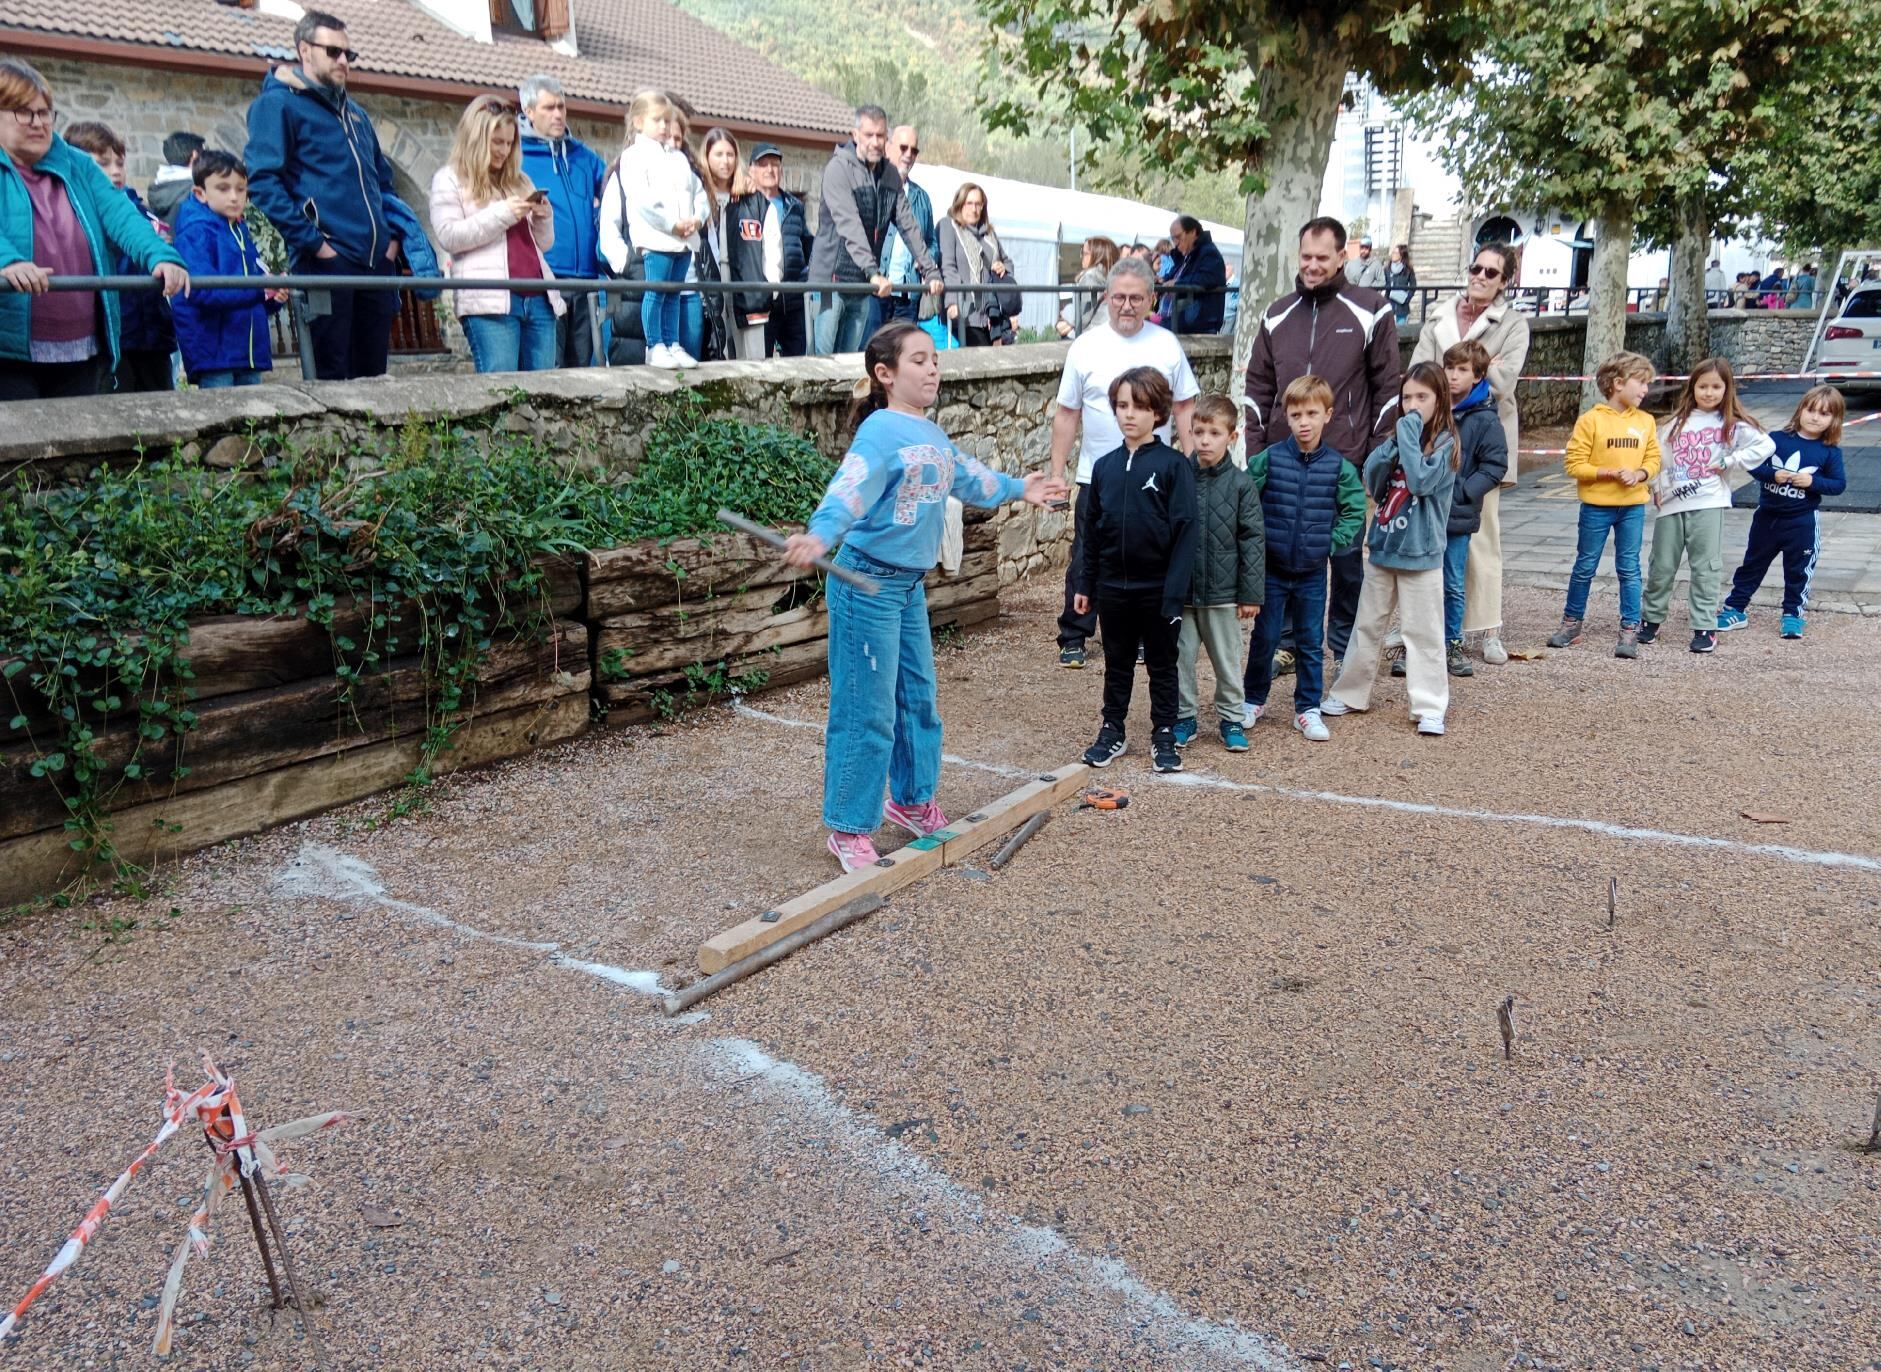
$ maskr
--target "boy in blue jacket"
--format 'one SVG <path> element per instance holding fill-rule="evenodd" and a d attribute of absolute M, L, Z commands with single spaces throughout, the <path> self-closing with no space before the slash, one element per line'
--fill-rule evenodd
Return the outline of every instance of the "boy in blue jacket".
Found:
<path fill-rule="evenodd" d="M 1180 771 L 1183 763 L 1174 738 L 1179 706 L 1178 655 L 1183 608 L 1191 587 L 1197 511 L 1195 467 L 1184 454 L 1156 438 L 1156 429 L 1170 418 L 1174 396 L 1169 381 L 1153 367 L 1125 370 L 1109 387 L 1109 401 L 1125 441 L 1095 462 L 1089 487 L 1073 611 L 1082 616 L 1095 604 L 1105 647 L 1105 675 L 1101 731 L 1082 761 L 1102 768 L 1122 754 L 1138 649 L 1142 648 L 1149 678 L 1152 764 L 1158 772 Z"/>
<path fill-rule="evenodd" d="M 174 322 L 186 373 L 193 383 L 203 389 L 256 385 L 272 367 L 268 319 L 269 308 L 278 306 L 278 292 L 238 288 L 197 289 L 173 302 Z M 207 276 L 257 276 L 266 275 L 244 217 L 248 201 L 248 179 L 242 161 L 222 150 L 204 150 L 193 165 L 193 196 L 180 204 L 175 223 L 175 246 L 191 273 Z"/>
<path fill-rule="evenodd" d="M 1820 384 L 1804 394 L 1786 428 L 1771 434 L 1776 453 L 1749 474 L 1761 483 L 1760 499 L 1752 518 L 1744 558 L 1718 618 L 1718 631 L 1742 629 L 1748 623 L 1747 607 L 1772 563 L 1779 555 L 1783 561 L 1784 581 L 1780 637 L 1801 640 L 1805 627 L 1804 611 L 1821 545 L 1817 514 L 1823 496 L 1842 494 L 1846 488 L 1846 473 L 1840 443 L 1845 414 L 1844 398 L 1834 386 Z"/>

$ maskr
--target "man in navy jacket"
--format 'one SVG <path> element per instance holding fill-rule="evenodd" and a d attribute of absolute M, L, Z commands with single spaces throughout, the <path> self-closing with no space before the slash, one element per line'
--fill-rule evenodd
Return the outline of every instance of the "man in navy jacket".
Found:
<path fill-rule="evenodd" d="M 535 74 L 519 87 L 523 170 L 536 188 L 546 192 L 554 214 L 554 245 L 544 253 L 551 271 L 562 278 L 589 278 L 598 274 L 598 209 L 606 172 L 605 160 L 568 132 L 567 103 L 563 88 L 554 77 Z M 558 321 L 558 367 L 585 367 L 593 364 L 593 294 L 562 291 L 568 310 Z"/>
<path fill-rule="evenodd" d="M 342 19 L 308 10 L 294 28 L 299 65 L 273 67 L 247 114 L 250 195 L 280 234 L 289 249 L 291 271 L 301 274 L 397 276 L 401 241 L 388 225 L 384 201 L 393 189 L 392 171 L 366 112 L 344 93 L 353 53 Z M 330 312 L 311 321 L 316 374 L 321 380 L 383 375 L 400 295 L 392 290 L 329 291 Z"/>
<path fill-rule="evenodd" d="M 1220 332 L 1224 315 L 1228 274 L 1224 259 L 1209 233 L 1195 217 L 1186 214 L 1178 217 L 1170 233 L 1175 251 L 1173 265 L 1161 284 L 1200 289 L 1201 294 L 1173 294 L 1167 297 L 1163 309 L 1166 326 L 1177 334 L 1212 334 Z"/>

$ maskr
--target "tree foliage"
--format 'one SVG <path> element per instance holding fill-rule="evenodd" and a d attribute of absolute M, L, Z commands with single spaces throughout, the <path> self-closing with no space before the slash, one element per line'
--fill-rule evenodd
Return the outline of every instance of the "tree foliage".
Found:
<path fill-rule="evenodd" d="M 1854 246 L 1881 246 L 1881 69 L 1873 54 L 1844 45 L 1814 51 L 1806 58 L 1803 78 L 1770 93 L 1771 135 L 1740 149 L 1732 171 L 1744 208 L 1755 214 L 1762 233 L 1796 254 Z M 1881 4 L 1866 0 L 1854 9 L 1853 26 L 1871 35 L 1870 44 L 1881 45 Z"/>

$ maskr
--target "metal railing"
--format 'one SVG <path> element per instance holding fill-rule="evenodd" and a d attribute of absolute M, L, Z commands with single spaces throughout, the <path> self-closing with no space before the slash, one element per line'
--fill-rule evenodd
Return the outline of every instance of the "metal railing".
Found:
<path fill-rule="evenodd" d="M 421 291 L 499 290 L 540 292 L 548 288 L 564 295 L 724 294 L 738 292 L 821 297 L 837 295 L 869 297 L 883 293 L 868 283 L 733 281 L 708 280 L 661 282 L 615 278 L 471 278 L 356 275 L 273 274 L 256 276 L 191 276 L 191 288 L 216 289 L 287 290 L 303 379 L 315 380 L 311 322 L 330 311 L 329 293 L 336 290 Z M 998 294 L 1101 295 L 1105 287 L 1096 286 L 995 281 L 945 287 L 941 297 Z M 146 275 L 53 276 L 49 289 L 56 291 L 150 291 L 162 288 L 158 278 Z M 600 311 L 588 311 L 594 354 L 606 366 Z M 1157 287 L 1158 298 L 1213 294 L 1207 287 L 1171 285 Z M 888 296 L 918 297 L 931 293 L 922 283 L 890 284 Z M 16 289 L 0 277 L 0 294 Z"/>

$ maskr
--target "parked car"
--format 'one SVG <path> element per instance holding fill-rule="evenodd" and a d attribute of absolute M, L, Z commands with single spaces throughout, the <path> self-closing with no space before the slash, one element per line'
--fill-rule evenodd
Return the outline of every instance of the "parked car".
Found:
<path fill-rule="evenodd" d="M 1816 366 L 1819 372 L 1881 371 L 1881 281 L 1859 285 L 1846 296 L 1839 313 L 1825 329 L 1817 351 Z"/>

